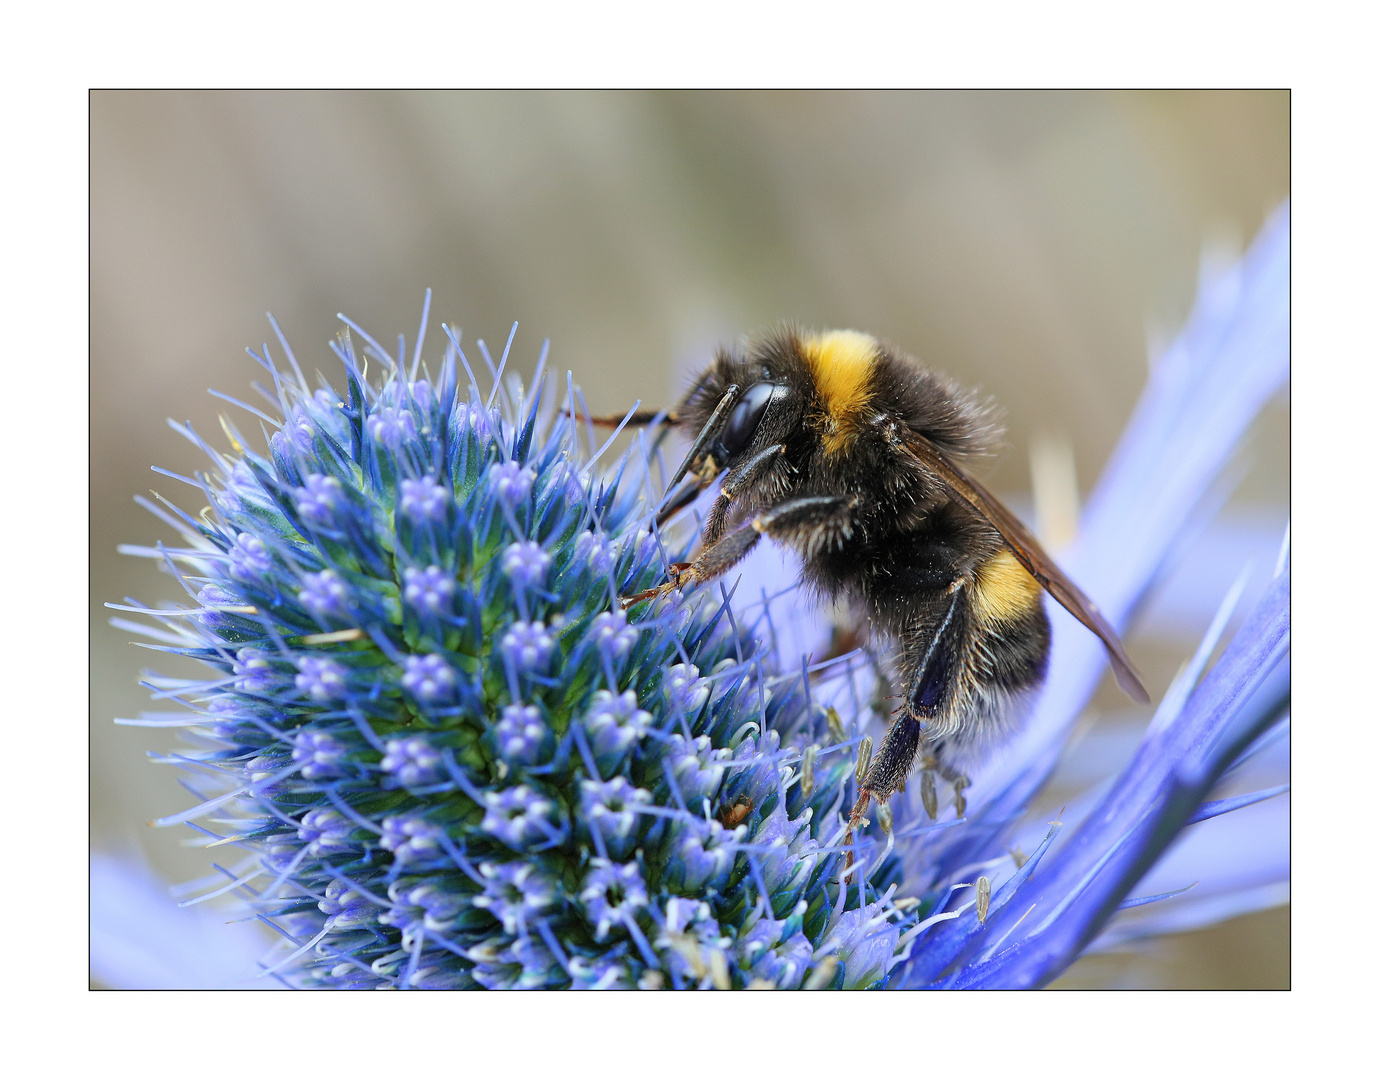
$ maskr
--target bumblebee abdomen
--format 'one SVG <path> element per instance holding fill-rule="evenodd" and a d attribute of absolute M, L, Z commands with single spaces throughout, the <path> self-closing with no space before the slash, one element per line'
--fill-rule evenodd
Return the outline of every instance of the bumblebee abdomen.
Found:
<path fill-rule="evenodd" d="M 974 569 L 969 609 L 975 648 L 975 671 L 980 681 L 1010 694 L 1035 687 L 1043 680 L 1047 667 L 1050 637 L 1050 625 L 1044 606 L 1044 590 L 1005 547 Z"/>
<path fill-rule="evenodd" d="M 869 539 L 805 561 L 805 573 L 822 592 L 847 596 L 861 608 L 873 630 L 899 645 L 897 674 L 907 691 L 912 710 L 952 738 L 971 720 L 989 726 L 1002 709 L 996 704 L 1040 685 L 1047 669 L 1050 632 L 1041 586 L 997 538 L 956 511 L 945 509 L 930 517 L 924 530 L 883 530 Z"/>
<path fill-rule="evenodd" d="M 974 615 L 981 624 L 994 624 L 1018 622 L 1034 607 L 1040 605 L 1043 589 L 1007 548 L 1003 548 L 974 568 L 972 589 Z"/>

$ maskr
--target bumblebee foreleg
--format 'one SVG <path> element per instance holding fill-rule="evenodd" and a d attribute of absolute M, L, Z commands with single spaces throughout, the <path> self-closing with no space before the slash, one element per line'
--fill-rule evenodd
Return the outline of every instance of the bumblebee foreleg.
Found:
<path fill-rule="evenodd" d="M 807 496 L 788 500 L 773 507 L 708 545 L 692 563 L 671 566 L 671 580 L 659 587 L 623 598 L 623 607 L 691 585 L 710 580 L 728 571 L 750 552 L 763 534 L 787 542 L 809 554 L 833 543 L 835 538 L 845 538 L 852 534 L 852 509 L 856 500 L 846 496 Z M 775 457 L 775 452 L 765 451 L 752 461 L 763 459 L 763 468 Z"/>
<path fill-rule="evenodd" d="M 720 489 L 720 494 L 709 511 L 701 538 L 706 547 L 716 542 L 723 534 L 728 524 L 732 503 L 742 491 L 758 483 L 775 463 L 784 448 L 784 444 L 776 444 L 766 448 L 749 459 L 735 466 L 724 475 Z"/>
<path fill-rule="evenodd" d="M 670 570 L 671 580 L 655 588 L 622 598 L 622 606 L 626 608 L 643 600 L 651 599 L 672 591 L 710 580 L 723 574 L 748 554 L 762 536 L 750 523 L 727 534 L 705 549 L 693 562 L 672 564 Z"/>

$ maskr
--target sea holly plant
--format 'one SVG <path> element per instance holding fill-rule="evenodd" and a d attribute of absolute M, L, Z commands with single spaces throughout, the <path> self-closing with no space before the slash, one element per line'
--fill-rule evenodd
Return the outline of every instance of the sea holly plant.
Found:
<path fill-rule="evenodd" d="M 336 343 L 346 390 L 307 383 L 287 346 L 288 375 L 262 351 L 274 415 L 243 405 L 267 426 L 263 453 L 229 422 L 230 456 L 199 442 L 216 468 L 186 479 L 208 506 L 195 517 L 168 504 L 150 507 L 182 534 L 182 545 L 130 550 L 163 561 L 195 602 L 182 610 L 142 610 L 161 622 L 162 649 L 203 661 L 213 672 L 203 680 L 149 679 L 157 695 L 182 705 L 196 750 L 175 760 L 193 770 L 206 801 L 159 824 L 189 824 L 213 847 L 243 854 L 224 868 L 226 884 L 285 942 L 263 969 L 295 985 L 433 987 L 873 986 L 884 982 L 912 916 L 894 902 L 899 859 L 887 858 L 866 879 L 841 878 L 840 811 L 849 798 L 857 736 L 830 718 L 834 700 L 853 692 L 847 663 L 814 684 L 800 667 L 782 672 L 763 647 L 770 604 L 732 604 L 726 587 L 674 599 L 631 621 L 619 598 L 661 581 L 667 561 L 684 557 L 691 530 L 660 534 L 652 517 L 662 464 L 641 436 L 609 471 L 599 467 L 608 445 L 585 448 L 576 395 L 543 413 L 544 353 L 530 391 L 503 379 L 506 349 L 482 390 L 455 333 L 433 373 L 414 355 L 392 355 L 353 325 Z"/>
<path fill-rule="evenodd" d="M 267 408 L 236 402 L 263 426 L 261 447 L 227 420 L 228 453 L 183 430 L 210 458 L 211 469 L 186 477 L 200 512 L 148 504 L 182 540 L 128 551 L 159 560 L 187 591 L 189 604 L 139 611 L 152 646 L 206 663 L 205 679 L 147 678 L 156 696 L 178 704 L 191 751 L 167 759 L 188 771 L 201 802 L 159 824 L 191 827 L 218 872 L 189 903 L 230 896 L 279 937 L 259 974 L 297 987 L 726 987 L 1038 986 L 1050 981 L 1133 906 L 1176 905 L 1174 895 L 1127 897 L 1169 843 L 1279 791 L 1214 799 L 1219 779 L 1287 732 L 1288 561 L 1210 670 L 1228 607 L 1171 688 L 1130 764 L 1030 840 L 1026 811 L 1057 763 L 1103 663 L 1095 639 L 1059 621 L 1049 684 L 1023 737 L 968 789 L 963 817 L 927 815 L 918 783 L 856 839 L 854 868 L 845 870 L 844 823 L 871 738 L 881 734 L 869 663 L 852 654 L 813 662 L 782 643 L 804 640 L 788 577 L 777 586 L 723 581 L 624 612 L 619 598 L 659 583 L 694 541 L 694 521 L 655 525 L 667 467 L 656 428 L 636 433 L 622 458 L 609 463 L 570 378 L 558 400 L 543 377 L 545 352 L 528 387 L 504 374 L 513 338 L 496 364 L 480 342 L 484 380 L 450 327 L 439 360 L 423 363 L 426 314 L 412 354 L 391 353 L 350 322 L 335 346 L 341 388 L 308 379 L 280 334 L 285 369 L 263 348 Z M 1288 211 L 1280 211 L 1240 267 L 1205 285 L 1189 327 L 1157 365 L 1130 429 L 1091 503 L 1066 566 L 1120 625 L 1167 562 L 1257 410 L 1288 378 Z"/>

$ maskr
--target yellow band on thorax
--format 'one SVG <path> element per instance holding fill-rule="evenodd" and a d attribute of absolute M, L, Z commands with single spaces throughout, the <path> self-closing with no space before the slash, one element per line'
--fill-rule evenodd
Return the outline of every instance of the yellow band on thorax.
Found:
<path fill-rule="evenodd" d="M 802 354 L 808 365 L 828 415 L 828 427 L 823 440 L 827 452 L 835 453 L 847 446 L 858 427 L 865 421 L 865 410 L 871 395 L 871 379 L 877 356 L 877 341 L 869 335 L 857 331 L 845 330 L 803 337 L 800 342 Z"/>

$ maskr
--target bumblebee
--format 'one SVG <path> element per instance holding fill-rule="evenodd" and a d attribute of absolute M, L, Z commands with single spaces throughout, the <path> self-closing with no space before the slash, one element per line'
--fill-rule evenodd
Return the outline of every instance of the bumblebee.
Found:
<path fill-rule="evenodd" d="M 971 393 L 869 335 L 849 330 L 809 334 L 786 328 L 757 340 L 744 351 L 722 349 L 693 385 L 669 423 L 699 433 L 669 488 L 662 521 L 718 478 L 720 491 L 704 522 L 699 553 L 692 562 L 673 565 L 665 585 L 624 598 L 625 607 L 716 578 L 742 560 L 765 535 L 800 554 L 804 579 L 820 596 L 848 603 L 871 633 L 890 645 L 902 698 L 894 720 L 861 780 L 849 824 L 849 838 L 873 800 L 883 805 L 904 786 L 919 753 L 924 753 L 927 809 L 934 813 L 932 768 L 953 783 L 960 815 L 966 771 L 1014 733 L 1027 700 L 1045 678 L 1051 634 L 1042 596 L 1046 591 L 1102 640 L 1121 686 L 1138 701 L 1149 700 L 1114 631 L 1091 601 L 1064 575 L 1020 521 L 964 470 L 973 457 L 991 452 L 1000 434 L 988 407 Z"/>

